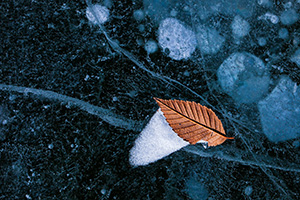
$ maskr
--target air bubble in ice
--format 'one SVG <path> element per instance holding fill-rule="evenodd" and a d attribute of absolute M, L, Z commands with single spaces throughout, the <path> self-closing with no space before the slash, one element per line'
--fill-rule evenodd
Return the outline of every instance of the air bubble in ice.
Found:
<path fill-rule="evenodd" d="M 239 38 L 246 36 L 249 33 L 250 29 L 250 24 L 240 16 L 238 15 L 236 16 L 235 16 L 233 21 L 231 25 L 232 31 L 234 36 L 238 37 Z"/>
<path fill-rule="evenodd" d="M 222 46 L 225 40 L 225 38 L 220 35 L 217 30 L 210 28 L 202 26 L 199 26 L 197 30 L 197 34 L 196 35 L 197 37 L 198 47 L 203 54 L 214 54 L 218 52 Z"/>
<path fill-rule="evenodd" d="M 288 9 L 290 10 L 283 11 L 281 14 L 280 19 L 282 23 L 282 24 L 287 25 L 291 25 L 298 21 L 299 17 L 298 13 L 293 9 Z"/>
<path fill-rule="evenodd" d="M 249 53 L 244 52 L 240 53 L 233 53 L 222 63 L 217 72 L 218 80 L 223 90 L 234 99 L 237 103 L 251 103 L 256 102 L 267 92 L 270 80 L 268 70 L 262 60 L 255 56 Z"/>
<path fill-rule="evenodd" d="M 295 92 L 295 83 L 291 79 L 287 77 L 282 77 L 278 84 L 269 95 L 258 103 L 258 107 L 260 115 L 262 127 L 264 133 L 270 141 L 275 142 L 279 142 L 288 140 L 296 138 L 300 136 L 300 91 L 297 87 Z"/>
<path fill-rule="evenodd" d="M 253 190 L 252 186 L 247 186 L 244 191 L 244 193 L 248 196 L 250 196 L 253 191 Z"/>
<path fill-rule="evenodd" d="M 145 45 L 145 47 L 144 47 L 148 54 L 150 54 L 154 53 L 158 50 L 158 46 L 156 42 L 153 40 L 148 40 Z"/>
<path fill-rule="evenodd" d="M 162 48 L 164 51 L 169 50 L 169 57 L 175 60 L 179 60 L 189 58 L 194 51 L 195 51 L 197 43 L 195 34 L 189 27 L 185 26 L 178 20 L 174 18 L 167 18 L 160 23 L 158 33 L 158 40 L 159 44 Z"/>
<path fill-rule="evenodd" d="M 89 21 L 94 24 L 98 24 L 98 23 L 102 24 L 106 22 L 108 20 L 109 16 L 109 10 L 104 6 L 98 5 L 100 4 L 94 4 L 92 8 L 88 7 L 86 10 L 86 15 Z M 96 16 L 93 15 L 95 14 Z"/>
<path fill-rule="evenodd" d="M 289 37 L 289 33 L 287 29 L 285 28 L 281 28 L 278 33 L 279 34 L 279 38 L 283 39 L 287 39 Z"/>

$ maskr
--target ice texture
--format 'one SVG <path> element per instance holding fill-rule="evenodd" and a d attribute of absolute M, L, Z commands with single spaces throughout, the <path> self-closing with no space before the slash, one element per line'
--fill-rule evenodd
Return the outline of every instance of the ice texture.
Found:
<path fill-rule="evenodd" d="M 299 47 L 293 55 L 292 54 L 291 61 L 295 63 L 300 67 L 300 49 Z"/>
<path fill-rule="evenodd" d="M 234 99 L 237 103 L 250 103 L 257 102 L 268 90 L 270 79 L 267 67 L 265 65 L 262 60 L 255 56 L 249 53 L 245 52 L 232 53 L 223 63 L 222 63 L 217 72 L 218 80 L 223 90 Z"/>
<path fill-rule="evenodd" d="M 99 4 L 95 4 L 92 9 L 89 6 L 86 10 L 86 15 L 89 21 L 94 24 L 98 24 L 98 23 L 102 24 L 106 22 L 108 20 L 109 16 L 109 11 L 106 7 Z M 93 14 L 92 10 L 95 12 Z M 94 14 L 96 15 L 96 19 L 94 15 Z"/>
<path fill-rule="evenodd" d="M 189 177 L 189 178 L 186 182 L 186 191 L 189 196 L 192 200 L 206 200 L 208 198 L 209 194 L 203 183 L 201 183 L 198 179 L 197 181 L 197 176 L 198 175 L 194 174 Z"/>
<path fill-rule="evenodd" d="M 233 21 L 231 25 L 232 31 L 234 36 L 238 38 L 244 37 L 245 36 L 249 33 L 250 29 L 250 25 L 246 20 L 241 17 L 242 16 L 236 15 L 238 16 L 235 16 Z"/>
<path fill-rule="evenodd" d="M 191 55 L 195 50 L 197 43 L 195 34 L 189 27 L 185 26 L 178 20 L 174 18 L 167 18 L 160 23 L 158 33 L 158 40 L 159 44 L 165 52 L 168 48 L 169 53 L 169 57 L 175 60 L 179 60 L 189 58 Z"/>
<path fill-rule="evenodd" d="M 220 35 L 216 29 L 214 29 L 202 26 L 199 26 L 197 31 L 196 38 L 197 36 L 198 47 L 203 54 L 213 54 L 217 53 L 222 46 L 225 40 L 225 38 Z"/>
<path fill-rule="evenodd" d="M 263 131 L 266 136 L 270 141 L 275 142 L 279 142 L 288 140 L 296 138 L 300 136 L 300 91 L 298 86 L 291 79 L 287 77 L 282 77 L 278 84 L 274 89 L 265 99 L 261 100 L 258 104 L 261 120 Z"/>
<path fill-rule="evenodd" d="M 164 116 L 160 108 L 153 116 L 145 127 L 140 134 L 138 138 L 137 138 L 133 147 L 130 151 L 129 161 L 131 165 L 135 166 L 146 165 L 150 163 L 154 162 L 165 157 L 178 150 L 190 144 L 185 141 L 176 134 L 169 125 Z"/>
<path fill-rule="evenodd" d="M 290 10 L 283 11 L 281 14 L 280 19 L 282 23 L 282 24 L 287 25 L 291 25 L 297 22 L 299 18 L 299 16 L 297 12 L 293 9 L 288 9 Z"/>

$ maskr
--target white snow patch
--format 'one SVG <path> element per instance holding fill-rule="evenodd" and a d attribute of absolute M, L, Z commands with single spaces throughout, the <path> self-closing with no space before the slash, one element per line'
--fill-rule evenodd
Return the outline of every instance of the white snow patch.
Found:
<path fill-rule="evenodd" d="M 262 100 L 258 104 L 259 111 L 260 113 L 262 126 L 264 133 L 270 141 L 275 142 L 279 142 L 288 140 L 296 138 L 300 136 L 300 91 L 298 86 L 291 79 L 287 77 L 283 77 L 278 84 L 274 89 L 269 95 L 269 96 Z"/>
<path fill-rule="evenodd" d="M 236 16 L 235 16 L 233 21 L 231 25 L 232 31 L 234 36 L 240 38 L 244 37 L 245 36 L 249 33 L 250 29 L 250 24 L 240 16 L 238 15 Z"/>
<path fill-rule="evenodd" d="M 169 125 L 164 116 L 160 108 L 153 116 L 147 125 L 140 134 L 138 138 L 137 138 L 133 147 L 130 151 L 129 161 L 131 165 L 135 166 L 146 165 L 150 163 L 154 162 L 190 144 L 185 141 L 176 134 Z"/>
<path fill-rule="evenodd" d="M 158 41 L 160 45 L 164 51 L 168 49 L 169 51 L 169 57 L 175 60 L 179 60 L 189 58 L 191 55 L 195 50 L 197 43 L 195 34 L 189 27 L 185 26 L 178 20 L 174 18 L 167 18 L 160 23 L 158 33 Z"/>
<path fill-rule="evenodd" d="M 267 92 L 270 80 L 268 71 L 262 60 L 255 56 L 249 53 L 243 52 L 241 53 L 234 53 L 231 55 L 222 63 L 217 72 L 218 80 L 223 90 L 234 99 L 237 103 L 252 103 L 257 101 Z"/>
<path fill-rule="evenodd" d="M 222 46 L 225 40 L 225 38 L 220 35 L 216 29 L 214 29 L 202 26 L 199 26 L 197 30 L 197 34 L 196 34 L 198 45 L 198 47 L 203 54 L 213 54 L 217 53 Z"/>
<path fill-rule="evenodd" d="M 86 10 L 86 15 L 89 21 L 93 24 L 99 24 L 97 23 L 103 24 L 108 20 L 109 16 L 109 11 L 106 7 L 99 4 L 94 4 L 92 8 L 88 7 Z M 94 15 L 95 13 L 96 17 Z"/>

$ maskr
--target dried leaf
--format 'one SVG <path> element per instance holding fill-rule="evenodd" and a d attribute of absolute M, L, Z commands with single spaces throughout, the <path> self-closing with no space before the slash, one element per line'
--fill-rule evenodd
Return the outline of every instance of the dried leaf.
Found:
<path fill-rule="evenodd" d="M 226 137 L 226 134 L 222 124 L 214 112 L 206 107 L 194 102 L 178 100 L 165 100 L 157 98 L 154 98 L 158 104 L 162 111 L 167 121 L 172 128 L 178 135 L 180 137 L 191 144 L 196 144 L 198 141 L 203 140 L 208 142 L 208 146 L 216 146 L 222 144 L 227 139 L 235 139 L 232 137 Z"/>

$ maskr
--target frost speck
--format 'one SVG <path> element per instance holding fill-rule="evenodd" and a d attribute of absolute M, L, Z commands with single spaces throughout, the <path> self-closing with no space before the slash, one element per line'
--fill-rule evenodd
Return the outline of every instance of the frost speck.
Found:
<path fill-rule="evenodd" d="M 189 58 L 194 51 L 195 51 L 197 43 L 195 33 L 187 27 L 183 25 L 180 21 L 174 18 L 167 18 L 160 23 L 158 33 L 158 41 L 160 45 L 164 51 L 169 50 L 169 57 L 175 60 L 179 60 Z"/>
<path fill-rule="evenodd" d="M 109 16 L 109 10 L 104 6 L 98 5 L 100 4 L 94 4 L 92 10 L 89 6 L 86 11 L 86 15 L 89 21 L 94 24 L 98 24 L 98 23 L 102 24 L 106 22 L 108 20 Z M 94 15 L 94 13 L 96 15 L 96 19 Z M 93 10 L 94 12 L 91 11 Z"/>

